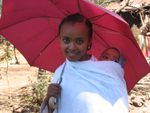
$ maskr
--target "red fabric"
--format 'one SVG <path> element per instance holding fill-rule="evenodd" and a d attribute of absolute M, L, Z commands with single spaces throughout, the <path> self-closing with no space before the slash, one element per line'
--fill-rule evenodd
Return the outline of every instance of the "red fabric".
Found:
<path fill-rule="evenodd" d="M 115 47 L 119 49 L 124 55 L 127 59 L 127 61 L 124 68 L 125 72 L 125 79 L 127 83 L 128 93 L 138 81 L 149 72 L 150 72 L 150 68 L 143 55 L 127 23 L 118 15 L 103 8 L 87 0 L 71 0 L 3 0 L 2 17 L 0 21 L 0 33 L 12 43 L 24 56 L 30 65 L 45 69 L 54 72 L 56 68 L 64 62 L 65 58 L 61 50 L 58 35 L 58 26 L 62 19 L 68 15 L 79 12 L 85 16 L 90 19 L 93 24 L 93 30 L 94 30 L 93 34 L 92 47 L 88 53 L 94 54 L 98 58 L 103 50 L 109 47 Z"/>

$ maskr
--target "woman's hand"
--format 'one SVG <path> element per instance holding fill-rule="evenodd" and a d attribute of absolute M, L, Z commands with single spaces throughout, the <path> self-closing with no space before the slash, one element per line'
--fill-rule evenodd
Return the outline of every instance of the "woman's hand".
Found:
<path fill-rule="evenodd" d="M 61 86 L 60 85 L 56 83 L 53 83 L 49 85 L 46 97 L 47 102 L 50 97 L 54 97 L 57 98 L 61 91 Z"/>
<path fill-rule="evenodd" d="M 49 102 L 49 98 L 52 97 L 53 97 L 57 98 L 61 91 L 61 86 L 60 85 L 56 83 L 53 83 L 49 85 L 46 96 L 45 100 L 48 106 L 48 110 L 51 111 L 55 110 L 49 107 L 49 103 L 47 102 Z"/>

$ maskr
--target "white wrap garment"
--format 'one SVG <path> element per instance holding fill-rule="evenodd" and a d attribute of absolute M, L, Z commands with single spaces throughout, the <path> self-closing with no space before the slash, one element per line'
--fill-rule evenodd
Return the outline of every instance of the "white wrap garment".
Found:
<path fill-rule="evenodd" d="M 91 60 L 85 61 L 69 62 L 71 61 L 66 60 L 66 64 L 62 77 L 61 87 L 62 87 L 61 93 L 58 98 L 58 102 L 59 102 L 58 108 L 54 110 L 54 113 L 127 113 L 129 112 L 128 105 L 128 96 L 126 87 L 126 83 L 124 79 L 124 71 L 122 68 L 119 64 L 112 61 L 97 61 L 95 62 Z M 56 83 L 59 78 L 64 65 L 63 63 L 55 72 L 54 76 L 53 83 Z"/>

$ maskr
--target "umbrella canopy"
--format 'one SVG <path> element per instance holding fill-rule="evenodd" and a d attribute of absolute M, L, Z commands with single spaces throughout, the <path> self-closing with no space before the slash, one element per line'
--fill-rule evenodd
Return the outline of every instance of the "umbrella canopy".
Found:
<path fill-rule="evenodd" d="M 150 72 L 150 68 L 143 55 L 128 25 L 120 16 L 101 7 L 87 0 L 3 0 L 2 15 L 0 22 L 0 34 L 2 35 L 12 43 L 23 55 L 31 66 L 35 66 L 41 68 L 54 72 L 56 68 L 60 65 L 65 61 L 65 57 L 62 52 L 60 46 L 58 35 L 58 27 L 62 19 L 71 14 L 78 13 L 83 15 L 90 20 L 93 24 L 93 33 L 92 48 L 88 52 L 92 54 L 98 58 L 104 49 L 108 47 L 115 47 L 119 49 L 124 55 L 127 59 L 127 61 L 124 67 L 125 73 L 125 79 L 127 83 L 127 88 L 129 92 L 138 81 L 149 72 Z"/>

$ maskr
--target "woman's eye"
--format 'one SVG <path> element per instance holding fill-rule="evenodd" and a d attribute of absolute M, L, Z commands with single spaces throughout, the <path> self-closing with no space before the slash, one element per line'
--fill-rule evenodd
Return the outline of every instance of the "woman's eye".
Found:
<path fill-rule="evenodd" d="M 63 39 L 64 42 L 68 43 L 69 41 L 69 39 Z"/>
<path fill-rule="evenodd" d="M 78 45 L 79 44 L 83 43 L 83 40 L 77 40 Z"/>

